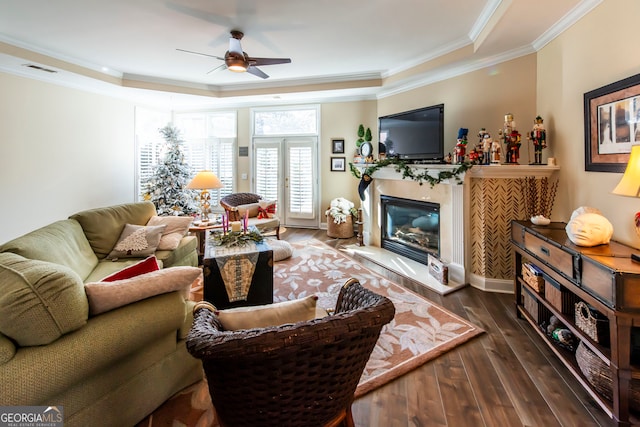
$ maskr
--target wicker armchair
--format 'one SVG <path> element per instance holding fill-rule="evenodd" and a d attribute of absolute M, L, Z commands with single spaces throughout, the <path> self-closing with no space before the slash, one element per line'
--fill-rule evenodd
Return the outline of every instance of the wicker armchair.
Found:
<path fill-rule="evenodd" d="M 349 279 L 340 291 L 334 314 L 320 319 L 267 328 L 231 331 L 224 331 L 215 314 L 205 306 L 195 306 L 194 323 L 187 339 L 187 348 L 192 355 L 202 360 L 212 401 L 222 427 L 247 426 L 301 427 L 336 426 L 354 426 L 351 407 L 357 385 L 383 326 L 392 320 L 395 314 L 395 308 L 390 300 L 363 287 L 354 279 Z"/>
<path fill-rule="evenodd" d="M 224 208 L 229 217 L 229 221 L 239 221 L 244 214 L 244 210 L 250 210 L 248 225 L 254 226 L 263 233 L 267 232 L 274 231 L 277 239 L 280 239 L 279 232 L 280 224 L 280 220 L 277 215 L 273 214 L 268 218 L 260 219 L 256 217 L 258 210 L 257 204 L 262 198 L 260 195 L 252 193 L 235 193 L 222 197 L 219 201 L 220 205 Z"/>

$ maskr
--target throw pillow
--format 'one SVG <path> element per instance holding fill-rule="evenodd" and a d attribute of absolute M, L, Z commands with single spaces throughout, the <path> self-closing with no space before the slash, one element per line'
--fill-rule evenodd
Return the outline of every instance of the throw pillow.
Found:
<path fill-rule="evenodd" d="M 311 320 L 316 317 L 316 303 L 319 298 L 315 295 L 311 295 L 300 299 L 258 306 L 246 307 L 241 307 L 224 310 L 219 310 L 215 312 L 224 329 L 230 331 L 243 329 L 262 328 Z"/>
<path fill-rule="evenodd" d="M 275 215 L 276 209 L 277 201 L 270 201 L 260 200 L 258 203 L 259 205 L 257 217 L 260 219 L 271 218 Z"/>
<path fill-rule="evenodd" d="M 116 244 L 106 258 L 113 259 L 135 257 L 146 257 L 154 254 L 159 244 L 161 236 L 167 225 L 155 226 L 143 226 L 130 224 L 126 224 Z"/>
<path fill-rule="evenodd" d="M 28 259 L 16 254 L 6 252 L 0 254 L 0 282 L 2 289 L 0 296 L 0 333 L 12 339 L 20 346 L 47 345 L 67 333 L 80 328 L 85 325 L 88 318 L 88 305 L 81 277 L 70 268 L 50 262 Z"/>
<path fill-rule="evenodd" d="M 240 218 L 243 218 L 245 216 L 245 212 L 248 211 L 248 216 L 249 218 L 256 217 L 258 214 L 259 203 L 251 203 L 249 204 L 238 205 L 236 208 L 238 212 Z"/>
<path fill-rule="evenodd" d="M 106 282 L 110 282 L 118 280 L 126 279 L 150 272 L 160 270 L 156 256 L 150 256 L 145 259 L 116 272 L 102 279 L 101 281 Z"/>
<path fill-rule="evenodd" d="M 152 216 L 148 222 L 147 226 L 167 225 L 161 237 L 157 250 L 175 250 L 179 245 L 182 238 L 187 234 L 188 230 L 192 223 L 193 218 L 189 216 Z"/>
<path fill-rule="evenodd" d="M 91 282 L 84 285 L 89 304 L 89 311 L 92 316 L 157 295 L 180 290 L 182 294 L 187 299 L 191 284 L 202 274 L 202 270 L 196 267 L 178 266 L 155 271 L 130 278 L 111 282 Z"/>

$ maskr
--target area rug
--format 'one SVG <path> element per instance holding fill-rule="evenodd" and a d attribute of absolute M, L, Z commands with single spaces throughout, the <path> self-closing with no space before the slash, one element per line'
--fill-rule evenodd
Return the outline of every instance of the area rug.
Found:
<path fill-rule="evenodd" d="M 481 329 L 421 296 L 390 281 L 363 266 L 343 253 L 317 240 L 292 243 L 294 249 L 292 257 L 274 264 L 274 302 L 296 299 L 312 294 L 319 296 L 318 305 L 324 308 L 334 308 L 340 288 L 346 280 L 352 277 L 358 279 L 362 285 L 392 300 L 396 310 L 395 318 L 383 328 L 379 339 L 362 376 L 356 391 L 357 398 L 412 370 L 428 361 L 482 333 Z M 183 391 L 168 401 L 138 426 L 178 425 L 191 426 L 217 426 L 209 398 L 206 383 L 203 381 Z"/>

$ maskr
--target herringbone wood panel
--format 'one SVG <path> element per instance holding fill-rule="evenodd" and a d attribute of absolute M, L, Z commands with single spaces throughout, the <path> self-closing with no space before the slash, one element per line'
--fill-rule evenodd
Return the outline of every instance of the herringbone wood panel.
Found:
<path fill-rule="evenodd" d="M 524 198 L 519 190 L 521 181 L 517 179 L 471 179 L 471 250 L 472 272 L 480 276 L 497 279 L 510 279 L 513 275 L 513 263 L 510 239 L 511 221 L 515 219 L 524 219 L 526 211 Z"/>

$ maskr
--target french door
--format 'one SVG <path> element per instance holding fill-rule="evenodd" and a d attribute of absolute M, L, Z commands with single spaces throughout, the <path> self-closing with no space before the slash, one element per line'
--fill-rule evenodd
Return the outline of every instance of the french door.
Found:
<path fill-rule="evenodd" d="M 317 137 L 253 137 L 253 191 L 268 200 L 277 200 L 277 212 L 283 226 L 302 227 L 315 227 L 319 226 L 317 161 L 318 141 Z"/>

